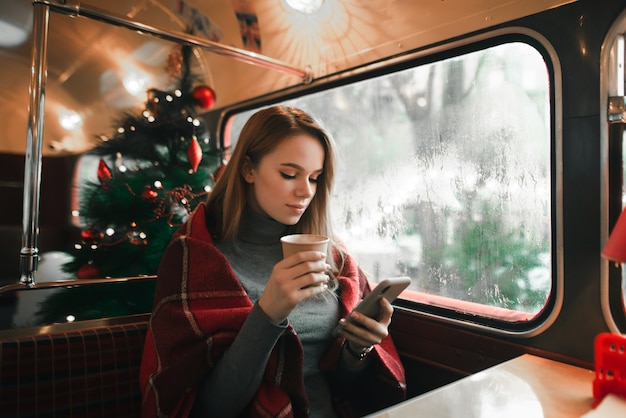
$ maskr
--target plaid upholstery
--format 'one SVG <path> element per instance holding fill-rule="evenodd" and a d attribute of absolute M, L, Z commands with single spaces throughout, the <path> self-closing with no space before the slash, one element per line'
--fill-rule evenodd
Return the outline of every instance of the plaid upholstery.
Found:
<path fill-rule="evenodd" d="M 138 378 L 147 325 L 147 316 L 144 321 L 82 329 L 65 332 L 44 333 L 45 329 L 39 329 L 31 335 L 0 339 L 0 417 L 136 417 L 140 416 L 141 399 Z"/>

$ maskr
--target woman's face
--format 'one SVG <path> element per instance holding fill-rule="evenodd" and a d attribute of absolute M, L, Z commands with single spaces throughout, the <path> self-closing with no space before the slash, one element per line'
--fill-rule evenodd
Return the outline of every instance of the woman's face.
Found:
<path fill-rule="evenodd" d="M 285 139 L 271 152 L 265 155 L 256 167 L 250 165 L 244 166 L 243 173 L 245 181 L 251 185 L 250 191 L 248 195 L 248 204 L 256 211 L 286 225 L 293 225 L 297 223 L 309 205 L 316 192 L 318 177 L 322 174 L 325 155 L 323 147 L 315 137 L 305 134 L 299 134 Z"/>

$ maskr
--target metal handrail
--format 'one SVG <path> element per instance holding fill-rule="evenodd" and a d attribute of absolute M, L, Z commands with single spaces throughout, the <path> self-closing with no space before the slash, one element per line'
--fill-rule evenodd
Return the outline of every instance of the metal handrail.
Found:
<path fill-rule="evenodd" d="M 163 39 L 201 48 L 213 53 L 222 55 L 260 67 L 276 70 L 303 78 L 302 83 L 310 83 L 313 79 L 312 70 L 298 68 L 272 58 L 245 50 L 224 45 L 188 34 L 150 25 L 90 6 L 81 7 L 78 0 L 33 0 L 34 11 L 32 65 L 29 114 L 25 168 L 23 211 L 23 226 L 22 247 L 20 253 L 20 285 L 30 287 L 35 286 L 35 273 L 37 269 L 39 253 L 38 246 L 40 185 L 41 176 L 45 88 L 47 80 L 47 55 L 50 11 L 72 16 L 80 16 L 123 27 Z"/>
<path fill-rule="evenodd" d="M 37 283 L 34 283 L 27 287 L 30 289 L 44 289 L 66 287 L 75 287 L 85 285 L 90 285 L 108 283 L 117 283 L 141 281 L 155 280 L 157 276 L 151 275 L 144 276 L 138 276 L 114 278 L 109 277 L 96 279 L 77 279 L 61 280 Z M 10 292 L 24 289 L 24 285 L 20 283 L 11 284 L 0 286 L 0 295 Z"/>
<path fill-rule="evenodd" d="M 140 22 L 115 13 L 91 6 L 80 6 L 78 1 L 57 0 L 56 2 L 49 0 L 33 0 L 33 3 L 45 4 L 52 11 L 72 16 L 79 16 L 134 30 L 163 39 L 201 48 L 213 53 L 225 56 L 260 67 L 276 70 L 302 78 L 303 83 L 310 83 L 313 79 L 312 70 L 308 68 L 302 69 L 264 55 L 214 42 L 203 38 L 161 27 Z"/>

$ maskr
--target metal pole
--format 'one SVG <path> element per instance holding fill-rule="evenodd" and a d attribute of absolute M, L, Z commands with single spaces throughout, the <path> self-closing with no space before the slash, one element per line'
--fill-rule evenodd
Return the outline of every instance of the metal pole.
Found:
<path fill-rule="evenodd" d="M 217 54 L 227 56 L 236 60 L 248 63 L 259 67 L 277 70 L 289 74 L 301 77 L 304 83 L 309 83 L 314 79 L 310 68 L 302 69 L 264 55 L 210 41 L 202 38 L 165 28 L 150 25 L 129 19 L 124 16 L 115 14 L 111 12 L 96 8 L 90 5 L 86 6 L 79 6 L 77 1 L 59 0 L 55 2 L 48 0 L 33 0 L 33 3 L 45 4 L 50 7 L 52 11 L 73 16 L 80 16 L 85 17 L 148 34 L 166 40 L 198 47 Z"/>
<path fill-rule="evenodd" d="M 29 113 L 25 162 L 23 212 L 23 226 L 22 245 L 20 256 L 21 283 L 30 286 L 35 284 L 34 274 L 37 268 L 38 260 L 39 204 L 41 177 L 44 103 L 47 74 L 47 47 L 49 27 L 49 6 L 34 3 L 33 42 L 31 72 Z"/>

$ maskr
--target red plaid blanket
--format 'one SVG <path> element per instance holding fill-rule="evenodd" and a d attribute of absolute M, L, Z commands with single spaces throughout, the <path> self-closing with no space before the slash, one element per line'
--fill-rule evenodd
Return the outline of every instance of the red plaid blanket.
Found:
<path fill-rule="evenodd" d="M 178 230 L 164 254 L 159 270 L 152 315 L 146 338 L 140 373 L 142 396 L 142 417 L 187 417 L 194 403 L 198 384 L 230 345 L 252 308 L 252 304 L 226 259 L 214 245 L 206 221 L 206 209 L 203 204 L 198 206 L 186 224 Z M 297 335 L 290 326 L 275 346 L 265 370 L 263 381 L 247 412 L 250 417 L 306 417 L 308 408 L 302 376 L 302 347 Z M 354 261 L 348 257 L 338 278 L 342 289 L 342 311 L 345 316 L 369 290 L 367 280 Z M 380 361 L 380 367 L 375 368 L 384 374 L 383 380 L 390 382 L 404 396 L 404 371 L 392 341 L 388 338 L 375 348 L 376 356 Z M 321 364 L 323 369 L 331 370 L 336 366 L 343 342 L 338 338 Z"/>

